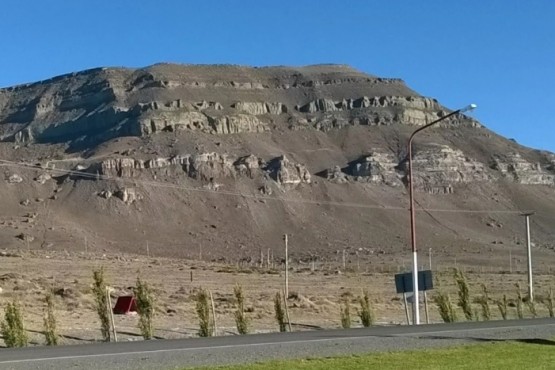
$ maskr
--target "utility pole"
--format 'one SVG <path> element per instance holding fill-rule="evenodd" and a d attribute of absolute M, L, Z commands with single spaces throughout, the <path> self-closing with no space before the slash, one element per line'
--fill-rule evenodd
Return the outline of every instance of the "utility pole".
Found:
<path fill-rule="evenodd" d="M 346 258 L 345 249 L 343 249 L 342 254 L 342 260 L 343 270 L 347 269 L 346 268 Z"/>
<path fill-rule="evenodd" d="M 430 246 L 429 251 L 429 270 L 432 270 L 432 249 Z"/>
<path fill-rule="evenodd" d="M 509 271 L 512 275 L 512 253 L 510 249 L 509 250 Z"/>
<path fill-rule="evenodd" d="M 533 284 L 531 250 L 530 226 L 529 220 L 531 215 L 536 213 L 533 211 L 521 214 L 525 217 L 526 234 L 527 242 L 527 252 L 528 274 L 528 293 L 530 302 L 533 302 Z"/>

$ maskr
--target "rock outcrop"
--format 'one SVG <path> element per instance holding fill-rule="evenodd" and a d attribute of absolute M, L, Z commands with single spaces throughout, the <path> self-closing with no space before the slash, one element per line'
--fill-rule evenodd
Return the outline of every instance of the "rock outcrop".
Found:
<path fill-rule="evenodd" d="M 126 204 L 131 204 L 142 199 L 142 197 L 135 188 L 121 188 L 114 192 L 113 195 L 121 200 Z"/>
<path fill-rule="evenodd" d="M 215 134 L 259 133 L 270 130 L 269 124 L 277 120 L 288 121 L 292 129 L 311 126 L 323 131 L 354 125 L 424 124 L 444 114 L 446 110 L 433 99 L 422 97 L 406 87 L 401 80 L 372 77 L 343 66 L 315 66 L 293 69 L 281 67 L 260 69 L 224 66 L 213 69 L 199 66 L 158 65 L 139 70 L 102 68 L 58 77 L 47 81 L 0 90 L 0 140 L 24 143 L 67 143 L 75 150 L 94 147 L 100 143 L 119 137 L 156 135 L 163 132 L 184 130 Z M 452 121 L 478 126 L 477 122 L 461 116 Z M 356 91 L 357 96 L 345 96 L 348 91 Z M 311 125 L 302 125 L 310 114 Z M 306 102 L 306 96 L 311 96 L 313 100 Z"/>
<path fill-rule="evenodd" d="M 208 181 L 218 178 L 227 177 L 235 177 L 235 169 L 233 165 L 234 161 L 225 154 L 213 153 L 204 153 L 190 158 L 188 164 L 185 169 L 189 176 L 199 180 Z"/>
<path fill-rule="evenodd" d="M 435 111 L 441 110 L 441 107 L 435 99 L 421 97 L 407 96 L 390 96 L 370 97 L 364 96 L 359 98 L 353 98 L 343 99 L 339 101 L 335 101 L 331 99 L 317 99 L 302 106 L 296 106 L 297 110 L 304 113 L 326 112 L 345 111 L 349 110 L 374 107 L 375 108 L 380 108 L 399 107 L 413 109 Z"/>
<path fill-rule="evenodd" d="M 9 183 L 13 184 L 20 183 L 24 180 L 23 179 L 20 175 L 16 174 L 10 174 L 7 179 Z"/>
<path fill-rule="evenodd" d="M 241 112 L 253 115 L 260 115 L 267 114 L 278 115 L 283 113 L 287 113 L 287 107 L 283 104 L 279 102 L 237 102 L 231 106 Z"/>
<path fill-rule="evenodd" d="M 218 117 L 209 117 L 210 125 L 213 133 L 220 134 L 252 133 L 263 132 L 268 130 L 268 127 L 255 116 L 243 114 L 236 114 L 234 115 L 226 115 Z"/>
<path fill-rule="evenodd" d="M 432 147 L 416 152 L 413 156 L 413 167 L 414 183 L 415 187 L 430 193 L 453 193 L 455 185 L 490 181 L 493 179 L 488 171 L 486 165 L 464 155 L 462 151 L 442 145 Z M 402 164 L 406 173 L 408 170 L 408 161 Z"/>
<path fill-rule="evenodd" d="M 407 87 L 401 80 L 375 77 L 345 66 L 325 65 L 302 67 L 187 66 L 167 64 L 138 69 L 108 68 L 79 72 L 35 83 L 0 89 L 0 148 L 4 165 L 0 238 L 9 250 L 16 234 L 32 232 L 38 239 L 30 247 L 53 244 L 57 250 L 75 251 L 75 237 L 94 236 L 98 253 L 137 252 L 136 246 L 150 239 L 162 256 L 192 259 L 200 250 L 206 259 L 228 258 L 232 261 L 273 248 L 283 233 L 295 235 L 295 253 L 316 255 L 325 263 L 337 261 L 337 251 L 359 252 L 360 261 L 396 266 L 405 254 L 407 233 L 407 180 L 406 141 L 416 127 L 447 115 L 451 110 Z M 524 147 L 485 128 L 471 118 L 458 115 L 419 136 L 414 147 L 414 181 L 418 205 L 431 213 L 417 219 L 423 243 L 435 250 L 438 258 L 452 261 L 453 253 L 468 254 L 467 262 L 484 260 L 502 250 L 491 242 L 508 244 L 522 238 L 520 208 L 536 210 L 534 236 L 545 272 L 553 243 L 552 227 L 555 210 L 555 154 Z M 435 213 L 439 209 L 452 211 L 469 210 L 481 212 L 479 216 L 465 212 Z M 365 254 L 369 250 L 383 251 L 387 256 Z M 309 203 L 294 205 L 287 200 Z M 319 178 L 311 177 L 314 168 Z"/>
<path fill-rule="evenodd" d="M 308 185 L 311 181 L 311 176 L 305 165 L 291 161 L 284 155 L 269 162 L 266 169 L 274 180 L 281 185 L 293 187 L 302 183 L 307 183 Z"/>
<path fill-rule="evenodd" d="M 541 163 L 531 163 L 526 160 L 518 153 L 512 153 L 505 156 L 494 156 L 492 168 L 500 172 L 503 177 L 510 180 L 521 184 L 532 185 L 555 185 L 555 176 L 553 164 L 546 166 L 546 169 L 542 168 Z"/>
<path fill-rule="evenodd" d="M 144 160 L 127 157 L 106 159 L 98 163 L 93 164 L 82 171 L 99 174 L 101 179 L 120 178 L 137 178 L 144 174 L 157 170 L 166 170 L 165 175 L 182 173 L 191 178 L 205 182 L 209 182 L 215 179 L 242 177 L 254 178 L 263 175 L 265 170 L 278 183 L 284 185 L 296 185 L 302 183 L 310 183 L 311 175 L 304 165 L 292 162 L 284 156 L 273 159 L 267 163 L 263 160 L 253 155 L 242 156 L 237 158 L 233 158 L 226 154 L 212 152 L 193 155 L 186 154 L 169 157 L 158 157 Z"/>
<path fill-rule="evenodd" d="M 210 132 L 211 130 L 208 117 L 204 113 L 193 111 L 173 111 L 146 115 L 144 115 L 138 123 L 138 124 L 143 135 L 148 135 L 164 131 L 195 130 Z"/>
<path fill-rule="evenodd" d="M 340 166 L 334 166 L 333 168 L 329 169 L 325 172 L 325 175 L 326 179 L 330 181 L 335 183 L 342 184 L 348 182 L 349 180 L 346 175 L 342 170 Z"/>
<path fill-rule="evenodd" d="M 434 194 L 440 193 L 445 194 L 453 193 L 456 185 L 469 183 L 493 181 L 494 177 L 489 173 L 487 167 L 482 163 L 467 157 L 462 151 L 445 146 L 435 146 L 417 152 L 413 154 L 414 189 Z M 327 179 L 334 182 L 343 183 L 349 181 L 367 182 L 372 184 L 392 186 L 400 186 L 407 181 L 408 171 L 408 160 L 399 161 L 392 153 L 375 151 L 352 162 L 342 170 L 338 165 L 326 172 Z"/>
<path fill-rule="evenodd" d="M 238 159 L 234 164 L 236 170 L 239 175 L 247 176 L 253 178 L 255 174 L 264 164 L 262 160 L 251 154 L 252 155 L 245 156 Z"/>
<path fill-rule="evenodd" d="M 398 165 L 398 160 L 393 154 L 381 152 L 373 152 L 350 164 L 346 171 L 349 175 L 354 177 L 358 181 L 369 182 L 379 184 L 384 184 L 390 186 L 397 186 L 402 185 L 400 178 L 401 177 L 396 168 Z"/>
<path fill-rule="evenodd" d="M 140 174 L 140 170 L 145 168 L 145 164 L 144 161 L 131 158 L 112 158 L 101 161 L 99 165 L 94 165 L 89 168 L 87 172 L 97 173 L 108 176 L 115 177 L 124 177 L 129 178 L 137 176 Z"/>

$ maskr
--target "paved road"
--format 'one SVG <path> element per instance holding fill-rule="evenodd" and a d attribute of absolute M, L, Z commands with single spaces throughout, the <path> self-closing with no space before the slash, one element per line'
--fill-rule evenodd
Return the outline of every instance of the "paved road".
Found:
<path fill-rule="evenodd" d="M 213 338 L 195 338 L 175 340 L 162 340 L 78 345 L 51 347 L 31 347 L 19 349 L 0 349 L 0 369 L 28 370 L 33 369 L 171 369 L 198 366 L 251 362 L 275 359 L 310 357 L 397 350 L 441 347 L 472 342 L 511 340 L 549 339 L 555 337 L 555 319 L 529 319 L 519 320 L 422 325 L 418 326 L 396 326 L 364 328 L 345 330 L 327 330 L 217 337 Z"/>

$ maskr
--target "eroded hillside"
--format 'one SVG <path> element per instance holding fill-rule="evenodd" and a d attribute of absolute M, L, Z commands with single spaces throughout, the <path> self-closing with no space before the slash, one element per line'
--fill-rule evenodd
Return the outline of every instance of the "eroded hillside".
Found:
<path fill-rule="evenodd" d="M 334 261 L 343 249 L 369 263 L 403 263 L 407 258 L 408 233 L 406 140 L 415 128 L 451 112 L 434 99 L 418 95 L 400 80 L 370 76 L 346 66 L 324 65 L 295 68 L 282 67 L 196 66 L 162 64 L 140 69 L 102 68 L 57 77 L 50 80 L 0 90 L 0 131 L 4 176 L 0 191 L 2 197 L 0 239 L 3 247 L 84 250 L 115 250 L 144 253 L 147 242 L 153 254 L 253 261 L 269 248 L 279 258 L 282 233 L 291 234 L 293 255 L 304 260 L 312 258 Z M 418 205 L 427 210 L 418 213 L 418 241 L 422 248 L 433 248 L 445 262 L 457 257 L 470 264 L 489 263 L 512 248 L 520 251 L 524 235 L 520 210 L 537 210 L 533 225 L 535 241 L 542 263 L 550 264 L 555 244 L 555 154 L 528 149 L 495 134 L 469 116 L 457 115 L 419 136 L 415 143 L 414 166 Z"/>

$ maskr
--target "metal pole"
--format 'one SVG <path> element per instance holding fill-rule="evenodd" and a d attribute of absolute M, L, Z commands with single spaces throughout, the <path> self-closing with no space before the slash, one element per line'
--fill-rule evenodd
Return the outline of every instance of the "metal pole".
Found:
<path fill-rule="evenodd" d="M 289 291 L 288 288 L 289 281 L 288 276 L 288 235 L 286 234 L 284 235 L 285 249 L 285 299 L 287 300 L 289 295 L 288 294 Z"/>
<path fill-rule="evenodd" d="M 512 275 L 512 253 L 510 249 L 509 250 L 509 271 Z"/>
<path fill-rule="evenodd" d="M 110 322 L 112 331 L 112 335 L 115 342 L 118 342 L 117 333 L 115 326 L 115 324 L 113 312 L 111 299 L 110 292 L 113 289 L 110 287 L 106 287 L 107 307 L 110 317 Z"/>
<path fill-rule="evenodd" d="M 429 269 L 432 270 L 432 249 L 430 246 L 429 251 Z"/>
<path fill-rule="evenodd" d="M 412 163 L 412 141 L 417 129 L 410 138 L 408 148 L 409 170 L 409 187 L 410 209 L 411 244 L 412 256 L 412 269 L 413 291 L 413 325 L 420 325 L 419 304 L 418 277 L 417 249 L 416 246 L 415 212 L 414 207 L 413 184 Z"/>
<path fill-rule="evenodd" d="M 215 305 L 212 293 L 209 289 L 209 294 L 211 302 L 212 309 L 213 327 L 213 336 L 217 336 L 217 323 L 216 318 Z"/>
<path fill-rule="evenodd" d="M 431 126 L 452 116 L 475 108 L 474 103 L 462 109 L 456 110 L 415 130 L 411 135 L 408 141 L 408 177 L 410 209 L 411 244 L 412 256 L 412 267 L 413 289 L 414 298 L 413 311 L 413 325 L 420 325 L 419 302 L 418 279 L 418 266 L 416 242 L 416 236 L 415 213 L 414 205 L 413 184 L 412 157 L 412 143 L 414 138 L 417 133 Z"/>
<path fill-rule="evenodd" d="M 343 270 L 347 269 L 346 268 L 346 260 L 345 249 L 343 249 L 342 254 L 342 260 Z"/>
<path fill-rule="evenodd" d="M 403 298 L 405 310 L 406 317 L 407 323 L 407 325 L 410 325 L 411 323 L 409 317 L 409 313 L 406 294 L 407 293 L 403 292 Z"/>
<path fill-rule="evenodd" d="M 523 214 L 525 217 L 526 232 L 527 244 L 527 252 L 528 274 L 528 293 L 530 302 L 533 302 L 533 280 L 531 250 L 530 226 L 529 220 L 530 216 L 534 214 L 533 212 Z"/>
<path fill-rule="evenodd" d="M 426 324 L 430 324 L 429 319 L 428 302 L 427 295 L 426 291 L 424 291 L 424 302 L 425 312 Z"/>

